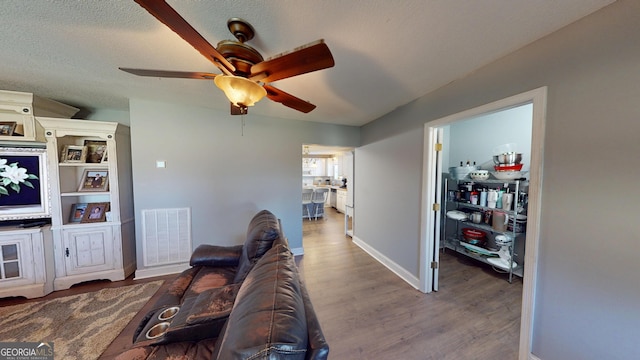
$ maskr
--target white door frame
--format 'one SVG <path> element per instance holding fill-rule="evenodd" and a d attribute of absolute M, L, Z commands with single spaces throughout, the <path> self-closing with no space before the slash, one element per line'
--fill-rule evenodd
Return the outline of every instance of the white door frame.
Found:
<path fill-rule="evenodd" d="M 435 198 L 434 188 L 437 177 L 435 173 L 435 168 L 430 161 L 434 147 L 432 134 L 438 128 L 459 121 L 531 103 L 533 105 L 530 173 L 529 186 L 529 202 L 526 238 L 521 317 L 519 352 L 519 359 L 528 359 L 532 357 L 531 350 L 533 318 L 533 304 L 536 286 L 537 262 L 540 228 L 542 179 L 546 109 L 547 87 L 541 87 L 536 89 L 432 121 L 425 124 L 424 132 L 422 202 L 420 258 L 420 290 L 426 293 L 431 292 L 433 285 L 432 276 L 433 272 L 429 267 L 432 257 L 429 252 L 433 249 L 435 242 L 433 229 L 438 225 L 434 220 L 432 205 L 440 201 Z"/>

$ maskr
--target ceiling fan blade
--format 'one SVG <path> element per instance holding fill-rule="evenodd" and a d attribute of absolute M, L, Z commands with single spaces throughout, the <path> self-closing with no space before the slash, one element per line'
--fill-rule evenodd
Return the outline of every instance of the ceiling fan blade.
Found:
<path fill-rule="evenodd" d="M 196 79 L 211 80 L 219 75 L 217 74 L 202 72 L 190 72 L 176 71 L 154 70 L 140 69 L 124 68 L 120 67 L 119 69 L 126 72 L 136 75 L 141 76 L 153 77 L 174 78 L 187 78 Z"/>
<path fill-rule="evenodd" d="M 316 108 L 316 105 L 311 104 L 311 103 L 298 98 L 281 90 L 269 85 L 264 85 L 264 87 L 267 92 L 267 96 L 270 100 L 281 103 L 286 106 L 304 113 L 308 113 Z"/>
<path fill-rule="evenodd" d="M 290 52 L 280 54 L 252 66 L 250 79 L 267 83 L 331 67 L 335 65 L 333 57 L 327 45 L 321 39 L 297 48 Z"/>
<path fill-rule="evenodd" d="M 138 4 L 144 8 L 157 19 L 167 26 L 190 44 L 204 56 L 222 70 L 232 73 L 236 70 L 234 66 L 191 26 L 188 22 L 163 0 L 135 0 Z"/>

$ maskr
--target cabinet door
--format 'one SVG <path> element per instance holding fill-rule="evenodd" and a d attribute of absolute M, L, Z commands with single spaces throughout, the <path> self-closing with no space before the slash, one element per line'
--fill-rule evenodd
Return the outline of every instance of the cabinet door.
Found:
<path fill-rule="evenodd" d="M 346 209 L 345 210 L 346 200 L 346 192 L 344 191 L 338 191 L 337 196 L 337 210 L 342 213 L 345 213 Z"/>
<path fill-rule="evenodd" d="M 75 229 L 64 230 L 65 247 L 64 251 L 66 271 L 68 275 L 89 273 L 99 271 L 114 269 L 114 244 L 112 231 L 111 227 L 95 227 L 97 228 Z"/>
<path fill-rule="evenodd" d="M 0 288 L 12 287 L 22 285 L 31 284 L 35 283 L 33 249 L 31 239 L 31 235 L 27 234 L 14 234 L 10 235 L 4 235 L 0 236 Z"/>

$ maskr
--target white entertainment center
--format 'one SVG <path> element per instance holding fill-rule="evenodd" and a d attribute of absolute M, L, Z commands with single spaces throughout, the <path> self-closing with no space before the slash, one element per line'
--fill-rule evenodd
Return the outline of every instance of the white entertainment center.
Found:
<path fill-rule="evenodd" d="M 4 172 L 11 163 L 39 163 L 40 168 L 30 171 L 40 175 L 15 184 L 0 182 L 0 298 L 18 296 L 31 298 L 43 296 L 53 291 L 66 289 L 80 282 L 103 279 L 114 281 L 124 279 L 135 271 L 134 217 L 129 128 L 120 123 L 70 119 L 79 109 L 28 93 L 0 91 L 0 173 Z M 14 201 L 27 191 L 35 191 L 28 181 L 37 185 L 38 200 L 16 206 L 9 204 L 7 199 Z"/>

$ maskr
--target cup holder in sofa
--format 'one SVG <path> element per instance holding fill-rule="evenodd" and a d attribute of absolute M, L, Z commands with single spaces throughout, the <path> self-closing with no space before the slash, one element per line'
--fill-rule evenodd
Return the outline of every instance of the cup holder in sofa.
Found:
<path fill-rule="evenodd" d="M 151 327 L 146 333 L 146 338 L 151 340 L 159 337 L 165 334 L 170 324 L 169 322 L 160 322 Z"/>
<path fill-rule="evenodd" d="M 165 321 L 173 318 L 178 312 L 180 308 L 181 307 L 175 306 L 166 309 L 160 312 L 158 316 L 158 320 L 163 321 Z"/>

